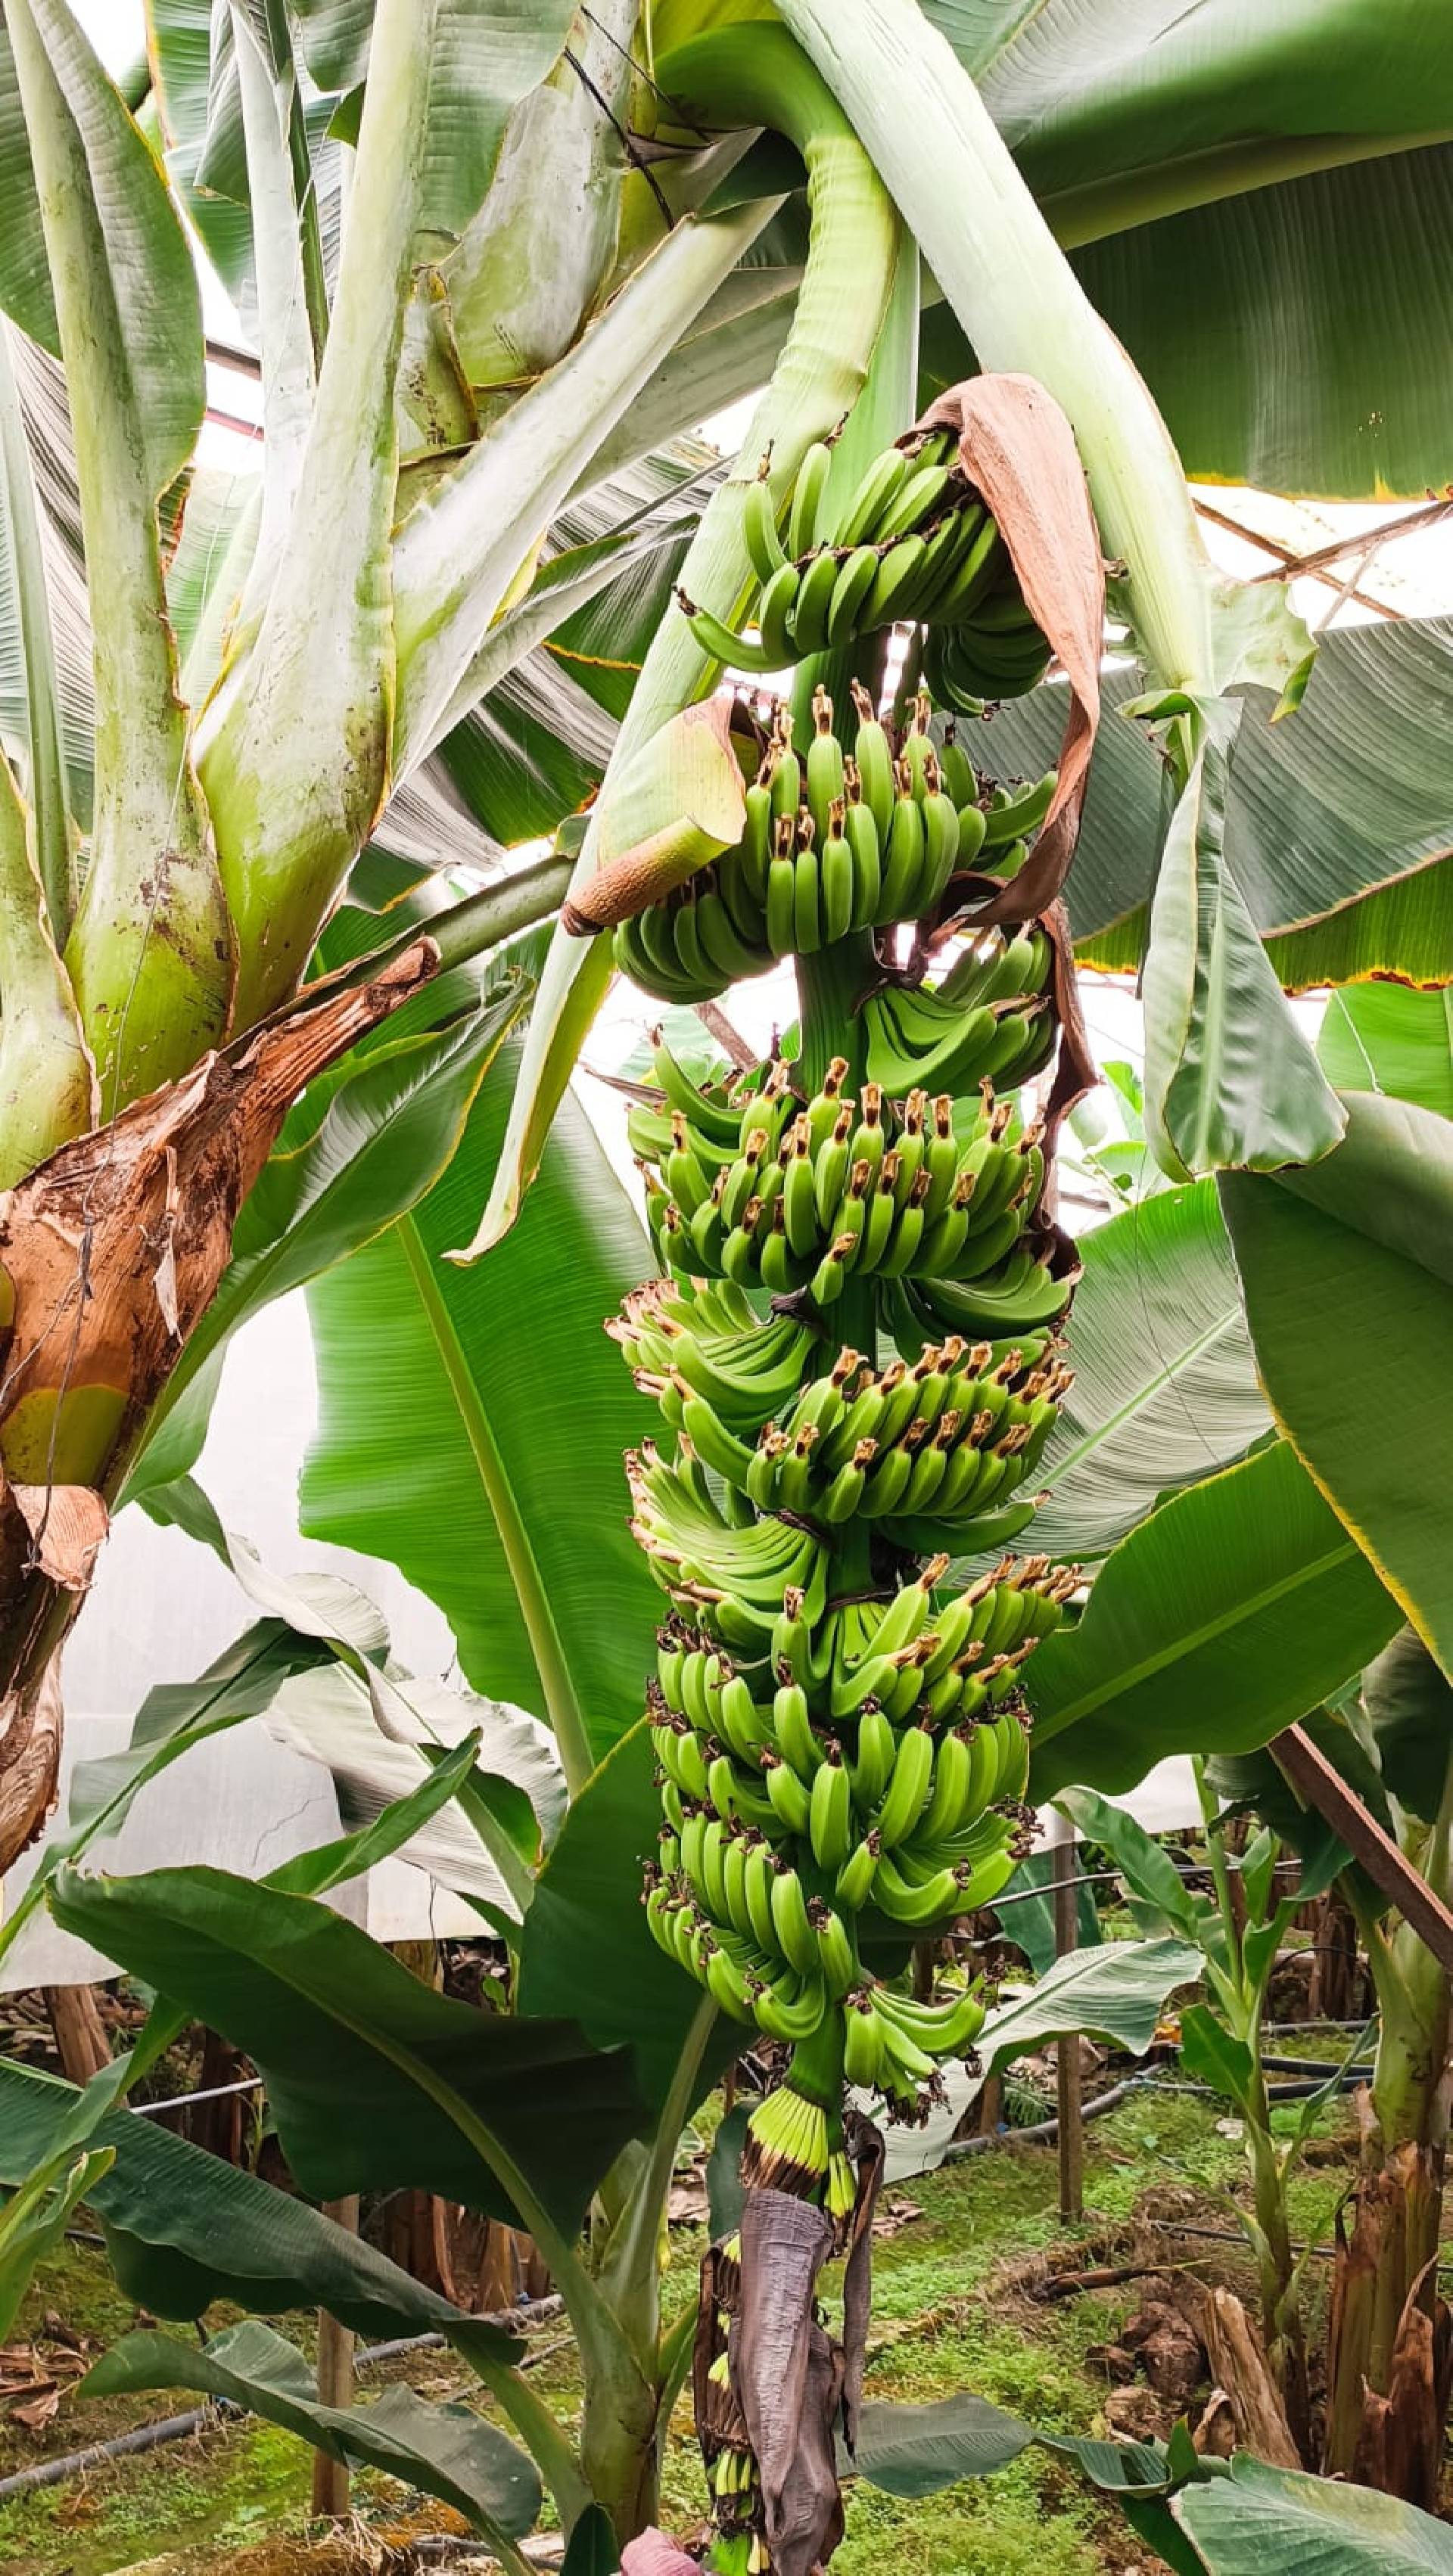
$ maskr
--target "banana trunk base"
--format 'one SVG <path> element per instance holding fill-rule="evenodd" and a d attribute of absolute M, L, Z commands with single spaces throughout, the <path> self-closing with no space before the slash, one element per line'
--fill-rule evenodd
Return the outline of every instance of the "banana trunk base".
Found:
<path fill-rule="evenodd" d="M 0 1875 L 37 1835 L 53 1796 L 60 1755 L 61 1721 L 56 1655 L 82 1604 L 108 1524 L 108 1509 L 162 1394 L 230 1259 L 234 1223 L 290 1108 L 307 1083 L 428 982 L 440 962 L 436 944 L 424 935 L 367 985 L 337 992 L 261 1031 L 237 1056 L 209 1054 L 180 1080 L 131 1104 L 111 1123 L 66 1144 L 0 1197 L 0 1829 Z"/>
<path fill-rule="evenodd" d="M 1453 2317 L 1437 2289 L 1435 2268 L 1442 2200 L 1441 2156 L 1432 2148 L 1409 2143 L 1396 2147 L 1359 2185 L 1351 2237 L 1340 2228 L 1329 2332 L 1329 2393 L 1324 2471 L 1371 2485 L 1430 2511 L 1436 2510 L 1446 2424 L 1453 2387 Z"/>

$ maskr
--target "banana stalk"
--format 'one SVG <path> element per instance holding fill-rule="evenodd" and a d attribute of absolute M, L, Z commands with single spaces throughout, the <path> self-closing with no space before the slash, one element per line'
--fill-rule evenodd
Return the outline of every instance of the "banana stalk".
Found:
<path fill-rule="evenodd" d="M 770 451 L 772 492 L 785 497 L 810 446 L 833 430 L 860 392 L 877 342 L 897 259 L 897 228 L 888 198 L 828 89 L 781 31 L 756 25 L 684 48 L 660 69 L 662 85 L 684 110 L 714 128 L 763 123 L 784 134 L 800 149 L 807 171 L 812 240 L 793 326 L 730 476 L 712 497 L 682 569 L 682 587 L 694 602 L 730 616 L 751 570 L 744 529 L 747 498 L 763 456 Z M 558 933 L 546 960 L 493 1193 L 465 1257 L 478 1258 L 513 1225 L 538 1165 L 553 1114 L 611 976 L 610 945 Z M 612 757 L 623 765 L 661 724 L 712 686 L 719 667 L 697 642 L 680 610 L 667 612 L 648 653 Z M 571 890 L 583 896 L 599 864 L 598 836 L 588 830 Z"/>
<path fill-rule="evenodd" d="M 1075 429 L 1107 555 L 1124 559 L 1127 600 L 1145 656 L 1165 686 L 1214 692 L 1213 613 L 1214 575 L 1200 538 L 1180 462 L 1154 402 L 1131 361 L 1085 295 L 972 82 L 951 49 L 913 0 L 782 0 L 781 15 L 828 82 L 871 152 L 985 370 L 1031 373 L 1055 394 Z"/>

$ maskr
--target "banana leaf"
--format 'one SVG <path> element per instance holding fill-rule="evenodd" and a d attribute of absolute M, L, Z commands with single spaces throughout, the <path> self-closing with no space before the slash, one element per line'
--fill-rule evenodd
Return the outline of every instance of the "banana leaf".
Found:
<path fill-rule="evenodd" d="M 220 1871 L 198 1868 L 109 1880 L 60 1872 L 51 1898 L 56 1919 L 241 2047 L 263 2074 L 280 2142 L 301 2188 L 324 2200 L 356 2191 L 421 2187 L 512 2223 L 571 2238 L 593 2190 L 643 2117 L 625 2056 L 592 2049 L 569 2020 L 524 2021 L 467 2006 L 432 1990 L 364 1932 L 315 1900 L 288 1895 Z"/>
<path fill-rule="evenodd" d="M 1321 2576 L 1453 2576 L 1453 2542 L 1447 2524 L 1396 2498 L 1368 2488 L 1275 2467 L 1241 2452 L 1233 2459 L 1228 2476 L 1186 2486 L 1175 2495 L 1170 2508 L 1181 2531 L 1190 2539 L 1209 2576 L 1263 2576 L 1269 2568 L 1306 2568 Z"/>
<path fill-rule="evenodd" d="M 1453 948 L 1453 776 L 1441 748 L 1453 717 L 1453 620 L 1392 621 L 1334 631 L 1323 638 L 1297 714 L 1274 724 L 1272 692 L 1250 688 L 1232 760 L 1224 855 L 1282 983 L 1293 989 L 1386 973 L 1438 983 Z M 1114 972 L 1136 967 L 1144 949 L 1149 898 L 1169 818 L 1163 765 L 1142 732 L 1114 714 L 1141 686 L 1136 673 L 1107 674 L 1105 714 L 1093 759 L 1083 827 L 1066 894 L 1081 960 Z M 1063 721 L 1062 691 L 1045 688 L 998 712 L 969 745 L 977 763 L 997 775 L 1039 775 L 1054 757 Z"/>
<path fill-rule="evenodd" d="M 1038 1646 L 1024 1673 L 1035 1717 L 1030 1795 L 1039 1802 L 1072 1784 L 1114 1793 L 1132 1788 L 1155 1762 L 1173 1753 L 1233 1753 L 1258 1747 L 1372 1660 L 1399 1624 L 1399 1607 L 1285 1441 L 1279 1441 L 1172 1498 L 1125 1538 L 1104 1562 L 1082 1617 Z"/>
<path fill-rule="evenodd" d="M 660 1599 L 629 1533 L 621 1455 L 649 1429 L 646 1408 L 601 1327 L 622 1296 L 651 1266 L 646 1236 L 578 1104 L 567 1103 L 520 1227 L 484 1267 L 463 1270 L 442 1257 L 470 1232 L 500 1147 L 516 1051 L 509 1049 L 479 1095 L 452 1163 L 415 1211 L 308 1291 L 319 1371 L 320 1419 L 301 1479 L 301 1516 L 306 1532 L 389 1559 L 437 1603 L 455 1630 L 465 1675 L 474 1689 L 549 1718 L 575 1789 L 600 1755 L 636 1718 Z"/>
<path fill-rule="evenodd" d="M 1318 1038 L 1318 1054 L 1330 1079 L 1338 1089 L 1382 1093 L 1408 1101 L 1445 1119 L 1453 1119 L 1453 1010 L 1448 987 L 1421 992 L 1392 982 L 1354 984 L 1330 994 Z"/>
<path fill-rule="evenodd" d="M 1211 1181 L 1153 1194 L 1092 1231 L 1083 1242 L 1084 1274 L 1076 1293 L 1068 1334 L 1075 1381 L 1041 1463 L 1050 1498 L 1035 1520 L 1035 1545 L 1069 1561 L 1100 1557 L 1126 1535 L 1165 1494 L 1233 1461 L 1265 1434 L 1271 1421 L 1256 1381 L 1236 1271 Z"/>
<path fill-rule="evenodd" d="M 219 2300 L 279 2313 L 322 2307 L 367 2338 L 441 2331 L 464 2352 L 508 2363 L 521 2347 L 498 2328 L 466 2316 L 369 2245 L 302 2201 L 192 2145 L 159 2123 L 118 2107 L 96 2125 L 94 2143 L 113 2152 L 112 2168 L 88 2189 L 88 2204 L 106 2233 L 108 2254 L 123 2292 L 157 2316 L 194 2322 Z M 12 2187 L 52 2155 L 72 2124 L 82 2097 L 75 2087 L 8 2061 L 0 2061 L 0 2183 Z"/>
<path fill-rule="evenodd" d="M 561 1833 L 539 1874 L 520 1944 L 518 2005 L 524 2015 L 569 2015 L 598 2047 L 631 2046 L 639 2086 L 654 2112 L 669 2097 L 693 2023 L 702 2007 L 702 1989 L 652 1939 L 641 1901 L 643 1863 L 654 1854 L 662 1817 L 647 1724 L 643 1719 L 622 1738 L 571 1802 Z M 747 2035 L 721 2016 L 702 2060 L 700 2091 L 703 2096 L 740 2051 Z"/>
<path fill-rule="evenodd" d="M 404 2386 L 391 2388 L 375 2401 L 344 2409 L 320 2403 L 307 2357 L 262 2320 L 251 2317 L 228 2327 L 198 2348 L 148 2329 L 123 2336 L 88 2372 L 82 2392 L 95 2398 L 163 2388 L 187 2388 L 238 2406 L 302 2438 L 335 2460 L 362 2462 L 453 2506 L 473 2528 L 496 2540 L 520 2536 L 534 2527 L 543 2494 L 535 2466 L 502 2432 L 463 2404 L 431 2404 Z"/>
<path fill-rule="evenodd" d="M 1445 1671 L 1453 1675 L 1453 1584 L 1444 1529 L 1453 1429 L 1453 1125 L 1430 1111 L 1401 1101 L 1352 1093 L 1347 1141 L 1324 1165 L 1271 1178 L 1238 1174 L 1224 1179 L 1222 1202 L 1242 1279 L 1258 1368 L 1278 1423 L 1320 1490 Z"/>

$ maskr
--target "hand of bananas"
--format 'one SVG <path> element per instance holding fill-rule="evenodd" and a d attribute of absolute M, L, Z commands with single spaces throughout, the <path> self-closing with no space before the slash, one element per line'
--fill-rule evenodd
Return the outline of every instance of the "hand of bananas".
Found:
<path fill-rule="evenodd" d="M 1041 994 L 1016 995 L 1001 1019 L 986 1005 L 942 1003 L 934 994 L 879 996 L 866 1006 L 870 1063 L 910 1080 L 896 1102 L 876 1078 L 846 1093 L 846 1061 L 834 1058 L 821 1091 L 804 1103 L 792 1089 L 790 1066 L 776 1060 L 739 1095 L 684 1086 L 668 1049 L 656 1047 L 663 1106 L 632 1108 L 627 1129 L 645 1180 L 647 1220 L 659 1258 L 678 1279 L 719 1278 L 782 1296 L 806 1290 L 819 1311 L 837 1302 L 851 1280 L 920 1283 L 919 1306 L 931 1311 L 939 1284 L 973 1283 L 974 1292 L 997 1296 L 1005 1336 L 1039 1327 L 1067 1301 L 1033 1243 L 1045 1169 L 1041 1126 L 1021 1123 L 1010 1101 L 996 1101 L 985 1059 L 1002 1054 L 1006 1026 L 1026 1063 L 1039 1064 L 1054 1041 L 1053 1009 Z M 1049 941 L 1038 930 L 1006 943 L 997 931 L 984 943 L 986 958 L 1015 983 L 1049 975 Z M 957 1107 L 947 1086 L 933 1095 L 915 1077 L 919 1063 L 981 1085 L 972 1106 Z M 961 1304 L 944 1316 L 944 1330 L 973 1332 Z M 759 1355 L 749 1346 L 733 1362 L 751 1374 Z M 778 1342 L 765 1344 L 769 1370 Z M 1016 1303 L 1008 1271 L 1023 1291 Z"/>
<path fill-rule="evenodd" d="M 940 1598 L 948 1558 L 940 1556 L 886 1599 L 853 1602 L 812 1617 L 802 1589 L 787 1588 L 763 1656 L 743 1670 L 707 1629 L 674 1614 L 660 1631 L 657 1671 L 648 1693 L 665 1819 L 645 1901 L 655 1936 L 732 2016 L 795 2046 L 792 2082 L 753 2119 L 750 2167 L 756 2179 L 795 2189 L 829 2180 L 838 2108 L 831 2081 L 813 2086 L 814 2065 L 911 2105 L 939 2061 L 969 2048 L 984 2018 L 978 1993 L 966 1989 L 929 2003 L 904 1995 L 864 1971 L 857 1940 L 865 1910 L 920 1934 L 992 1899 L 1016 1865 L 1028 1758 L 1026 1713 L 1016 1685 L 1019 1666 L 1036 1639 L 1057 1624 L 1075 1573 L 1007 1558 L 967 1590 Z"/>
<path fill-rule="evenodd" d="M 762 973 L 785 955 L 810 955 L 848 935 L 933 916 L 957 873 L 1009 878 L 1017 871 L 1053 797 L 1055 772 L 1017 792 L 983 791 L 973 767 L 952 733 L 937 747 L 932 739 L 930 699 L 920 693 L 910 722 L 896 741 L 855 682 L 856 736 L 850 753 L 833 730 L 833 704 L 820 687 L 814 695 L 814 734 L 803 759 L 792 747 L 790 715 L 778 705 L 757 779 L 747 790 L 743 839 L 660 903 L 621 923 L 614 935 L 615 964 L 644 990 L 664 1000 L 688 1003 L 717 996 L 734 983 Z M 1000 1066 L 1005 1082 L 1025 1079 L 1014 1041 L 1029 1036 L 1017 1027 L 1006 1032 Z M 1020 967 L 1018 950 L 1006 977 L 982 998 L 985 1009 L 1030 988 L 1013 982 Z"/>
<path fill-rule="evenodd" d="M 807 454 L 785 510 L 785 541 L 764 465 L 745 500 L 744 532 L 757 588 L 748 614 L 757 634 L 746 635 L 683 597 L 682 604 L 698 641 L 714 659 L 745 672 L 771 672 L 899 622 L 921 623 L 953 651 L 960 709 L 977 712 L 983 701 L 1020 695 L 1036 684 L 1048 664 L 1050 648 L 1025 605 L 998 528 L 961 471 L 952 432 L 923 431 L 875 456 L 842 508 L 829 506 L 831 444 L 819 441 Z"/>

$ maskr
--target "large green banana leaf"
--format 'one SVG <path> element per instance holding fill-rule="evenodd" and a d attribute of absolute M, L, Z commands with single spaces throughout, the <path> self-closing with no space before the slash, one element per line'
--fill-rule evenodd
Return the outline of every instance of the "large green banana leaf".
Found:
<path fill-rule="evenodd" d="M 1266 1432 L 1270 1420 L 1255 1378 L 1236 1272 L 1211 1181 L 1153 1194 L 1089 1233 L 1068 1331 L 1074 1384 L 1041 1463 L 1050 1498 L 1034 1522 L 1035 1545 L 1065 1559 L 1097 1558 L 1117 1543 L 1168 1492 L 1231 1463 Z"/>
<path fill-rule="evenodd" d="M 553 1724 L 573 1789 L 579 1789 L 599 1756 L 637 1718 L 660 1598 L 629 1535 L 622 1454 L 649 1429 L 649 1416 L 602 1325 L 651 1264 L 645 1233 L 578 1103 L 567 1102 L 520 1225 L 487 1266 L 463 1270 L 443 1256 L 468 1235 L 487 1190 L 509 1106 L 514 1051 L 508 1049 L 475 1103 L 453 1162 L 413 1213 L 309 1289 L 321 1393 L 319 1423 L 302 1477 L 301 1514 L 307 1532 L 387 1558 L 439 1604 L 455 1631 L 465 1674 L 475 1690 L 535 1711 Z"/>
<path fill-rule="evenodd" d="M 1346 1141 L 1321 1165 L 1268 1178 L 1227 1175 L 1221 1197 L 1243 1284 L 1257 1364 L 1277 1421 L 1329 1503 L 1445 1671 L 1453 1676 L 1453 1568 L 1447 1541 L 1447 1500 L 1453 1468 L 1453 1125 L 1428 1111 L 1400 1101 L 1353 1093 Z"/>
<path fill-rule="evenodd" d="M 470 2318 L 303 2201 L 190 2144 L 158 2123 L 118 2107 L 97 2124 L 94 2141 L 114 2151 L 112 2168 L 87 2197 L 106 2234 L 109 2255 L 123 2291 L 157 2316 L 194 2322 L 219 2300 L 271 2312 L 322 2307 L 366 2337 L 441 2331 L 462 2349 L 507 2362 L 518 2348 L 499 2329 Z M 74 2087 L 5 2060 L 0 2063 L 0 2185 L 13 2186 L 52 2155 L 81 2098 Z"/>
<path fill-rule="evenodd" d="M 299 2185 L 319 2200 L 357 2191 L 421 2187 L 516 2224 L 572 2239 L 590 2195 L 643 2117 L 627 2054 L 596 2051 L 569 2020 L 527 2021 L 466 2006 L 423 1984 L 383 1946 L 325 1905 L 215 1870 L 195 1867 L 126 1878 L 86 1877 L 69 1868 L 56 1879 L 52 1903 L 57 1920 L 242 2048 L 264 2076 L 279 2138 Z"/>
<path fill-rule="evenodd" d="M 659 2111 L 671 2092 L 692 2025 L 703 2005 L 702 1989 L 654 1942 L 641 1904 L 643 1863 L 654 1855 L 662 1818 L 648 1729 L 642 1720 L 618 1743 L 569 1806 L 560 1836 L 539 1874 L 520 1944 L 518 2008 L 525 2014 L 569 2015 L 597 2046 L 630 2045 L 643 2095 Z M 702 2056 L 702 2092 L 740 2050 L 741 2032 L 719 2016 L 713 2045 Z"/>
<path fill-rule="evenodd" d="M 1406 621 L 1337 630 L 1324 638 L 1297 714 L 1273 723 L 1272 693 L 1251 688 L 1232 758 L 1224 856 L 1282 982 L 1296 989 L 1383 972 L 1431 982 L 1446 980 L 1453 951 L 1453 775 L 1444 748 L 1453 724 L 1453 620 Z M 1143 952 L 1148 904 L 1169 817 L 1163 765 L 1148 739 L 1117 711 L 1141 686 L 1137 674 L 1111 675 L 1068 899 L 1078 950 L 1085 962 L 1118 971 L 1137 966 Z M 976 762 L 999 775 L 1039 775 L 1056 756 L 1063 725 L 1063 693 L 1055 687 L 999 710 L 984 731 L 967 737 Z"/>
<path fill-rule="evenodd" d="M 1281 1441 L 1172 1498 L 1131 1533 L 1105 1561 L 1080 1621 L 1045 1640 L 1024 1670 L 1035 1719 L 1031 1794 L 1040 1801 L 1064 1786 L 1085 1784 L 1112 1793 L 1133 1787 L 1158 1760 L 1170 1754 L 1245 1751 L 1262 1744 L 1371 1661 L 1399 1624 L 1399 1607 L 1285 1442 Z"/>
<path fill-rule="evenodd" d="M 84 2392 L 92 2397 L 182 2387 L 230 2402 L 302 2438 L 335 2459 L 361 2461 L 453 2506 L 474 2528 L 493 2538 L 520 2536 L 532 2528 L 540 2509 L 541 2484 L 533 2464 L 504 2434 L 464 2404 L 432 2404 L 405 2386 L 394 2387 L 372 2402 L 344 2409 L 320 2403 L 312 2367 L 303 2353 L 260 2319 L 250 2318 L 228 2327 L 199 2348 L 147 2329 L 123 2336 L 88 2373 Z"/>

